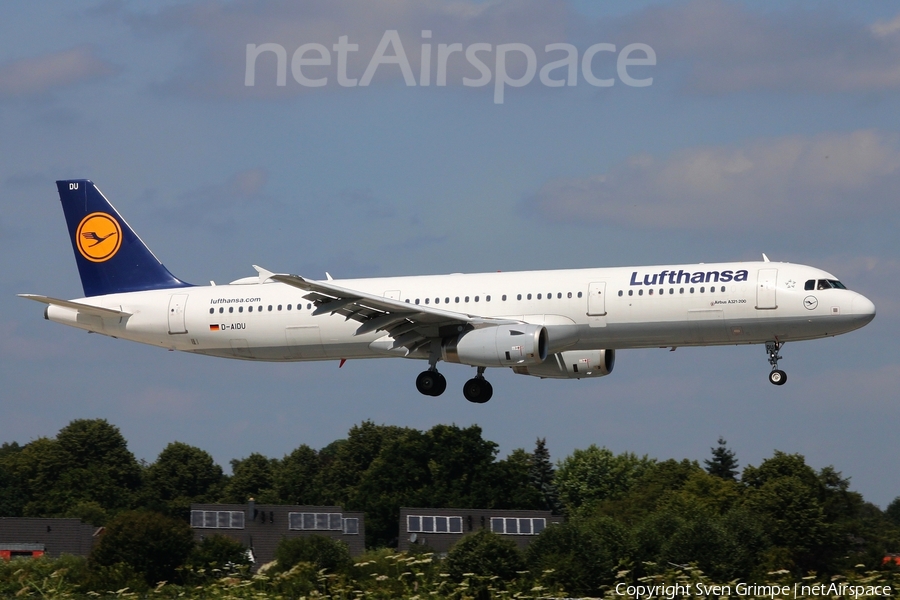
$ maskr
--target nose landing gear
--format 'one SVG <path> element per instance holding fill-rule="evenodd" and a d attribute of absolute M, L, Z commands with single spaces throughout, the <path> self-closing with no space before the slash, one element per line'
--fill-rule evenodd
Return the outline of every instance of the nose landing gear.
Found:
<path fill-rule="evenodd" d="M 769 357 L 768 359 L 772 369 L 768 377 L 770 382 L 775 385 L 783 385 L 787 380 L 787 374 L 782 370 L 778 369 L 778 360 L 784 358 L 778 354 L 779 351 L 784 344 L 782 342 L 772 341 L 770 342 L 766 342 L 766 350 Z"/>

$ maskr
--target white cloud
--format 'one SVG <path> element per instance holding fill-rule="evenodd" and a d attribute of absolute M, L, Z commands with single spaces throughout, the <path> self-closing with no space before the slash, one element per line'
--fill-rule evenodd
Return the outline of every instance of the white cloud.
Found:
<path fill-rule="evenodd" d="M 13 61 L 0 65 L 0 97 L 12 98 L 38 96 L 48 92 L 112 74 L 116 71 L 111 64 L 97 57 L 91 46 L 80 46 L 67 50 Z"/>
<path fill-rule="evenodd" d="M 826 10 L 801 10 L 789 8 L 762 12 L 741 3 L 722 0 L 693 0 L 689 2 L 660 5 L 624 18 L 621 23 L 620 36 L 650 43 L 658 53 L 660 68 L 681 61 L 688 66 L 687 88 L 704 93 L 729 93 L 750 90 L 772 90 L 792 92 L 833 92 L 885 90 L 900 87 L 900 24 L 900 18 L 871 25 L 844 18 Z"/>
<path fill-rule="evenodd" d="M 547 183 L 526 202 L 546 218 L 562 221 L 590 220 L 629 227 L 671 229 L 699 229 L 732 225 L 745 230 L 753 226 L 778 231 L 801 224 L 807 226 L 851 218 L 858 220 L 897 216 L 896 195 L 900 187 L 900 145 L 897 137 L 869 130 L 847 133 L 831 133 L 812 137 L 794 136 L 752 142 L 741 146 L 697 147 L 679 151 L 664 159 L 641 155 L 614 166 L 606 173 L 580 178 L 555 180 Z"/>

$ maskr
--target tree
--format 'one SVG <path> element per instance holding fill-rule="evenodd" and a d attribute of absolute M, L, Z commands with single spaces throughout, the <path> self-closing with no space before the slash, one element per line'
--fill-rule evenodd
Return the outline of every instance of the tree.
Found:
<path fill-rule="evenodd" d="M 724 438 L 720 436 L 717 441 L 718 447 L 710 449 L 712 454 L 712 459 L 704 460 L 707 472 L 711 475 L 732 481 L 736 480 L 738 464 L 734 452 L 727 447 L 727 442 Z"/>
<path fill-rule="evenodd" d="M 222 468 L 216 464 L 210 454 L 196 447 L 177 441 L 167 445 L 159 455 L 156 461 L 147 468 L 144 474 L 144 490 L 145 502 L 152 508 L 170 516 L 188 518 L 191 503 L 215 501 L 221 493 L 224 480 Z"/>
<path fill-rule="evenodd" d="M 9 456 L 7 464 L 11 467 L 17 479 L 25 484 L 25 491 L 29 499 L 23 510 L 24 516 L 63 516 L 80 503 L 94 502 L 106 511 L 115 512 L 128 508 L 132 505 L 141 480 L 141 469 L 118 428 L 101 419 L 88 420 L 82 419 L 73 421 L 58 433 L 56 439 L 39 438 L 23 447 L 21 451 Z"/>
<path fill-rule="evenodd" d="M 216 569 L 224 570 L 236 566 L 249 566 L 250 562 L 246 549 L 242 543 L 226 536 L 218 534 L 204 537 L 199 543 L 195 545 L 187 562 L 196 569 L 205 569 L 212 576 L 211 570 Z"/>
<path fill-rule="evenodd" d="M 900 527 L 900 496 L 898 496 L 889 504 L 885 510 L 885 515 L 890 522 L 899 527 Z"/>
<path fill-rule="evenodd" d="M 274 489 L 274 474 L 278 461 L 274 459 L 270 459 L 259 453 L 254 453 L 243 459 L 233 459 L 231 463 L 233 475 L 226 485 L 224 494 L 227 502 L 240 503 L 246 502 L 251 498 L 264 503 L 278 503 L 279 499 Z"/>
<path fill-rule="evenodd" d="M 529 472 L 530 484 L 539 492 L 541 499 L 541 509 L 549 510 L 556 514 L 562 514 L 562 507 L 555 483 L 555 474 L 553 466 L 550 460 L 550 454 L 546 447 L 546 438 L 537 438 Z"/>
<path fill-rule="evenodd" d="M 285 456 L 276 467 L 273 478 L 275 490 L 282 502 L 297 504 L 317 504 L 321 502 L 320 493 L 316 484 L 316 478 L 320 471 L 320 460 L 318 452 L 304 444 L 297 448 L 290 454 Z"/>
<path fill-rule="evenodd" d="M 17 517 L 22 516 L 24 507 L 28 500 L 23 484 L 16 475 L 13 465 L 15 464 L 15 457 L 22 449 L 16 442 L 4 443 L 0 447 L 0 517 Z"/>
<path fill-rule="evenodd" d="M 586 449 L 577 449 L 560 463 L 555 476 L 555 480 L 560 498 L 567 509 L 571 511 L 582 507 L 595 505 L 604 500 L 613 500 L 622 498 L 639 478 L 654 467 L 655 461 L 645 456 L 639 457 L 631 453 L 613 454 L 608 448 L 600 448 L 593 444 Z"/>
<path fill-rule="evenodd" d="M 90 555 L 90 563 L 96 567 L 111 567 L 119 563 L 126 565 L 141 576 L 147 585 L 152 586 L 161 581 L 174 581 L 176 577 L 176 569 L 185 563 L 194 546 L 192 530 L 186 522 L 152 512 L 128 511 L 119 514 L 109 522 L 99 542 Z"/>

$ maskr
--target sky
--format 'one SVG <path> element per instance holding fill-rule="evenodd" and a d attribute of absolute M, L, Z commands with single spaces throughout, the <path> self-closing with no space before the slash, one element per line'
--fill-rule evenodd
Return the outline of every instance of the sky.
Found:
<path fill-rule="evenodd" d="M 758 464 L 777 450 L 802 454 L 815 469 L 833 464 L 868 501 L 883 507 L 900 494 L 895 458 L 900 454 L 900 301 L 900 10 L 894 2 L 812 2 L 513 0 L 214 0 L 180 1 L 50 0 L 6 7 L 0 30 L 0 441 L 23 443 L 56 433 L 74 418 L 103 418 L 119 427 L 136 456 L 151 463 L 168 443 L 178 440 L 208 450 L 221 465 L 256 452 L 279 458 L 303 443 L 320 449 L 363 421 L 427 429 L 437 424 L 479 425 L 504 455 L 544 437 L 554 460 L 592 444 L 653 457 L 704 460 L 722 435 L 742 466 Z M 318 278 L 334 278 L 659 264 L 769 259 L 821 267 L 876 303 L 875 322 L 847 336 L 785 345 L 780 366 L 790 374 L 787 386 L 771 386 L 763 346 L 621 351 L 611 376 L 585 381 L 538 380 L 501 369 L 487 371 L 495 396 L 485 406 L 466 403 L 460 389 L 472 368 L 442 364 L 449 390 L 439 398 L 421 396 L 413 383 L 423 363 L 403 360 L 262 364 L 174 353 L 44 322 L 40 305 L 15 297 L 19 292 L 73 298 L 83 295 L 54 182 L 71 178 L 91 178 L 166 266 L 183 281 L 224 283 L 255 274 L 251 265 Z"/>

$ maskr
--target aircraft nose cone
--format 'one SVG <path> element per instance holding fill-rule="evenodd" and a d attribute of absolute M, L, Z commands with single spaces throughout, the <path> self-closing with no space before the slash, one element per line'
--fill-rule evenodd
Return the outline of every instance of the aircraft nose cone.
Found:
<path fill-rule="evenodd" d="M 874 304 L 867 298 L 861 295 L 858 295 L 853 298 L 851 305 L 851 309 L 854 316 L 867 323 L 874 319 L 876 312 Z"/>

